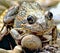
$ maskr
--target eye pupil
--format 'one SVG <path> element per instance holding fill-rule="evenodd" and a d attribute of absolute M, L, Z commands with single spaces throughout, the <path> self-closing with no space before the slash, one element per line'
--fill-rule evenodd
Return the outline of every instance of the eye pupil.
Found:
<path fill-rule="evenodd" d="M 31 15 L 30 14 L 27 18 L 28 23 L 30 24 L 34 24 L 35 22 L 35 17 Z"/>

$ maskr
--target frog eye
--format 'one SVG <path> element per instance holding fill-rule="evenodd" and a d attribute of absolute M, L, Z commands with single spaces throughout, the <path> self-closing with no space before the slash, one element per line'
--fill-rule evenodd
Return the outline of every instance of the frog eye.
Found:
<path fill-rule="evenodd" d="M 35 17 L 31 15 L 28 15 L 27 20 L 29 24 L 34 24 L 36 21 Z"/>

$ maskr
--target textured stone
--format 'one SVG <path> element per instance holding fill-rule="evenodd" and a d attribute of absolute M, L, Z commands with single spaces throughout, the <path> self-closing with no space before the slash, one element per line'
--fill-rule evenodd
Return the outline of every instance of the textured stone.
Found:
<path fill-rule="evenodd" d="M 28 35 L 24 37 L 21 42 L 22 47 L 25 47 L 32 50 L 37 49 L 42 47 L 41 40 L 36 36 L 32 35 Z"/>

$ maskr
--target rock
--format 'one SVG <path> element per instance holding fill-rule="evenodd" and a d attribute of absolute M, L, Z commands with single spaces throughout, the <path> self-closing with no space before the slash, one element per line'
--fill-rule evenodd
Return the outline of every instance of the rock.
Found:
<path fill-rule="evenodd" d="M 29 48 L 27 49 L 33 50 L 41 48 L 42 46 L 41 40 L 39 39 L 40 38 L 34 35 L 28 35 L 24 37 L 21 42 L 22 47 Z"/>
<path fill-rule="evenodd" d="M 58 53 L 60 53 L 60 51 L 55 52 Z"/>
<path fill-rule="evenodd" d="M 13 29 L 10 31 L 10 33 L 15 40 L 18 40 L 19 39 L 21 35 L 19 34 L 17 30 Z"/>
<path fill-rule="evenodd" d="M 9 23 L 14 22 L 15 16 L 17 15 L 19 8 L 18 4 L 17 6 L 13 6 L 9 8 L 9 9 L 6 13 L 3 19 L 3 22 L 6 24 L 11 24 Z"/>
<path fill-rule="evenodd" d="M 22 53 L 22 51 L 23 51 L 21 46 L 19 45 L 17 46 L 13 49 L 13 53 Z"/>
<path fill-rule="evenodd" d="M 43 48 L 46 49 L 50 46 L 48 45 L 47 45 Z"/>
<path fill-rule="evenodd" d="M 38 52 L 41 53 L 52 53 L 48 51 L 44 51 L 46 52 Z"/>
<path fill-rule="evenodd" d="M 60 49 L 60 38 L 57 38 L 57 43 L 59 46 Z"/>
<path fill-rule="evenodd" d="M 18 46 L 14 46 L 16 47 L 12 50 L 8 50 L 2 49 L 0 47 L 0 53 L 22 53 L 23 51 L 21 46 L 19 44 Z"/>
<path fill-rule="evenodd" d="M 1 32 L 2 35 L 6 34 L 4 35 L 6 35 L 8 31 L 7 32 L 7 27 L 4 27 L 2 31 Z"/>
<path fill-rule="evenodd" d="M 53 45 L 57 50 L 59 47 L 59 45 L 57 44 L 53 44 Z"/>

